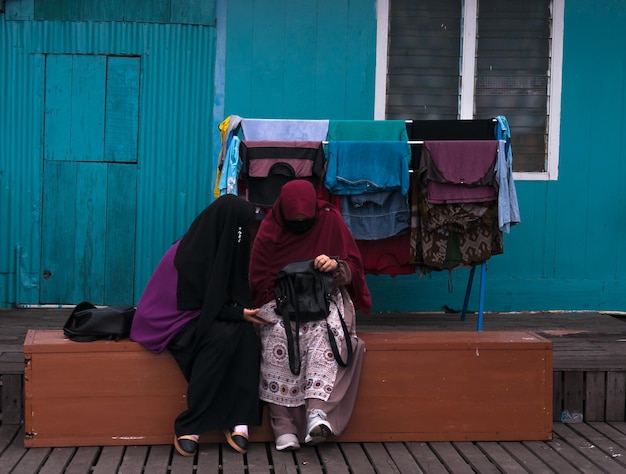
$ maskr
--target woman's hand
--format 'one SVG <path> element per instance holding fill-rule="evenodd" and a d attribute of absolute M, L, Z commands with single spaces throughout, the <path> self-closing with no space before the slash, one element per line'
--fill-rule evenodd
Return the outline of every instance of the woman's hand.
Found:
<path fill-rule="evenodd" d="M 339 265 L 338 261 L 324 254 L 321 254 L 314 259 L 314 268 L 322 272 L 332 272 L 336 270 Z"/>
<path fill-rule="evenodd" d="M 268 325 L 272 323 L 264 319 L 257 314 L 260 312 L 260 308 L 256 308 L 252 309 L 244 308 L 243 311 L 243 319 L 249 322 L 264 325 Z"/>

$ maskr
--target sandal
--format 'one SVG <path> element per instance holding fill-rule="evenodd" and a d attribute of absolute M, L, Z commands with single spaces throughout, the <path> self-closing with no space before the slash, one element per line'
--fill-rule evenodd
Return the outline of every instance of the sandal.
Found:
<path fill-rule="evenodd" d="M 245 454 L 248 448 L 249 442 L 247 434 L 240 432 L 232 431 L 228 430 L 224 430 L 224 434 L 229 445 L 236 451 L 241 454 Z"/>
<path fill-rule="evenodd" d="M 177 452 L 183 456 L 188 457 L 194 456 L 196 454 L 198 447 L 198 435 L 182 435 L 174 438 L 174 444 Z"/>

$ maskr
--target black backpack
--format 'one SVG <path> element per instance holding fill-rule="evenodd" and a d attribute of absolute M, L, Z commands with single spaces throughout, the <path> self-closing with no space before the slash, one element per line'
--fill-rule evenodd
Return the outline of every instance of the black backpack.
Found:
<path fill-rule="evenodd" d="M 64 335 L 71 340 L 79 342 L 88 342 L 103 339 L 119 341 L 130 336 L 130 331 L 135 310 L 134 306 L 108 306 L 98 308 L 90 302 L 80 302 L 73 310 L 63 328 Z"/>
<path fill-rule="evenodd" d="M 301 365 L 299 355 L 300 351 L 299 336 L 300 324 L 310 321 L 326 319 L 330 311 L 330 303 L 335 303 L 332 297 L 333 287 L 333 278 L 330 273 L 322 272 L 315 269 L 312 260 L 304 260 L 290 263 L 278 272 L 274 285 L 274 290 L 276 298 L 276 313 L 282 316 L 286 333 L 290 370 L 295 375 L 299 375 Z M 353 349 L 348 329 L 341 313 L 339 313 L 339 317 L 345 337 L 347 348 L 347 360 L 343 361 L 333 332 L 329 324 L 326 325 L 330 345 L 337 363 L 342 367 L 350 366 L 353 356 Z M 291 322 L 295 322 L 295 335 L 291 329 Z"/>

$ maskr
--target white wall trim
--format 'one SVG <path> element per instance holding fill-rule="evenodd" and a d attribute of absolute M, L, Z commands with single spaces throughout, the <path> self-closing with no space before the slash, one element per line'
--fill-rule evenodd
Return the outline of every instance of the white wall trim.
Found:
<path fill-rule="evenodd" d="M 551 61 L 549 84 L 549 93 L 550 99 L 548 105 L 548 116 L 549 120 L 548 125 L 548 174 L 550 180 L 557 180 L 560 157 L 560 131 L 562 84 L 563 51 L 564 35 L 564 14 L 565 0 L 553 0 L 552 9 L 552 30 Z"/>
<path fill-rule="evenodd" d="M 477 0 L 466 0 L 463 7 L 462 36 L 461 65 L 460 71 L 461 75 L 460 102 L 459 113 L 460 119 L 472 119 L 474 116 L 474 106 L 476 51 L 477 41 L 476 37 L 477 29 Z"/>
<path fill-rule="evenodd" d="M 386 100 L 387 82 L 388 60 L 389 13 L 389 0 L 377 0 L 376 4 L 377 22 L 376 53 L 374 107 L 374 119 L 379 120 L 384 120 L 386 116 Z"/>

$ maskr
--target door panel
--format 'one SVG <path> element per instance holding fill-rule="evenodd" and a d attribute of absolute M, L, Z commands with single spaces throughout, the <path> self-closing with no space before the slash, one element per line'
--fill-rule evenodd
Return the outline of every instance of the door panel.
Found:
<path fill-rule="evenodd" d="M 138 125 L 140 64 L 138 57 L 110 57 L 108 61 L 107 74 L 105 141 L 105 159 L 109 162 L 137 162 Z"/>
<path fill-rule="evenodd" d="M 46 59 L 46 98 L 44 138 L 44 158 L 52 160 L 102 161 L 104 150 L 104 124 L 105 108 L 106 56 L 96 55 L 48 55 Z"/>
<path fill-rule="evenodd" d="M 42 275 L 40 297 L 41 303 L 72 304 L 86 300 L 98 304 L 130 304 L 133 300 L 134 250 L 136 211 L 136 166 L 127 164 L 46 161 L 44 165 L 44 201 L 43 210 Z"/>
<path fill-rule="evenodd" d="M 73 303 L 72 293 L 74 285 L 74 279 L 72 267 L 74 260 L 74 236 L 76 232 L 76 197 L 74 191 L 76 187 L 76 162 L 44 161 L 42 229 L 42 262 L 40 292 L 40 303 Z M 69 192 L 58 192 L 58 190 L 66 190 Z"/>
<path fill-rule="evenodd" d="M 108 163 L 107 168 L 107 174 L 108 182 L 107 186 L 106 241 L 105 248 L 104 301 L 108 304 L 133 304 L 133 293 L 136 229 L 137 171 L 136 166 L 125 164 L 118 164 Z"/>
<path fill-rule="evenodd" d="M 139 119 L 140 58 L 136 57 L 109 57 L 102 55 L 49 55 L 46 62 L 43 207 L 42 228 L 42 256 L 40 303 L 73 304 L 86 300 L 96 304 L 129 304 L 133 302 L 137 192 L 137 139 Z"/>
<path fill-rule="evenodd" d="M 104 259 L 105 255 L 104 244 L 107 238 L 106 217 L 107 200 L 106 199 L 107 167 L 106 163 L 96 163 L 78 162 L 76 166 L 76 188 L 72 190 L 57 189 L 56 193 L 75 193 L 75 199 L 76 232 L 73 237 L 74 241 L 74 260 L 71 266 L 66 269 L 73 274 L 74 284 L 68 293 L 71 297 L 71 301 L 104 301 Z"/>

